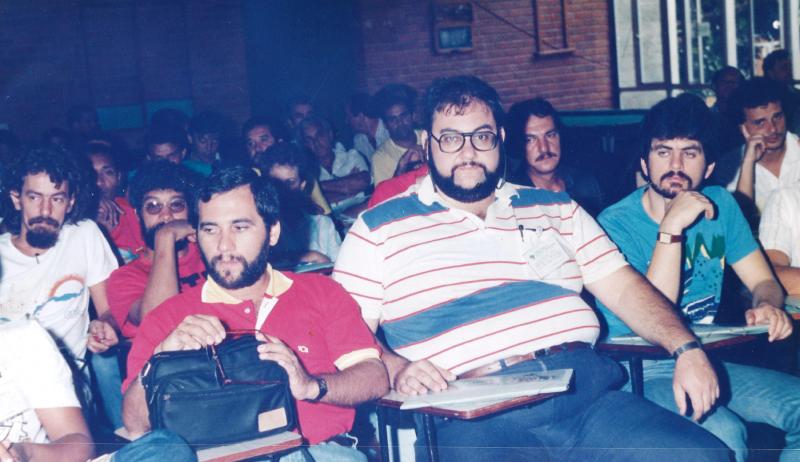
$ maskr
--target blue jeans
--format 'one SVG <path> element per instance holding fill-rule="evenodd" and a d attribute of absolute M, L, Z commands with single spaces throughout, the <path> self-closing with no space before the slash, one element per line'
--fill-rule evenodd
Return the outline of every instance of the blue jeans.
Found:
<path fill-rule="evenodd" d="M 519 364 L 499 373 L 512 373 L 570 368 L 574 369 L 574 380 L 570 391 L 533 405 L 471 421 L 435 418 L 439 460 L 461 462 L 495 460 L 509 460 L 607 461 L 653 461 L 657 460 L 730 461 L 730 451 L 712 435 L 686 420 L 630 393 L 610 390 L 625 380 L 621 367 L 611 359 L 598 355 L 590 349 L 567 352 Z M 417 460 L 425 460 L 424 438 L 418 437 Z M 422 434 L 418 423 L 418 435 Z"/>
<path fill-rule="evenodd" d="M 197 458 L 194 452 L 186 442 L 174 433 L 166 430 L 155 430 L 128 444 L 114 454 L 111 459 L 112 462 L 196 462 Z"/>
<path fill-rule="evenodd" d="M 800 461 L 800 378 L 773 370 L 723 362 L 717 369 L 722 393 L 715 409 L 699 423 L 735 451 L 737 461 L 744 461 L 747 457 L 747 438 L 744 421 L 764 423 L 782 430 L 786 432 L 786 446 L 780 457 L 780 462 Z M 672 386 L 672 377 L 674 369 L 674 360 L 646 361 L 644 369 L 644 391 L 647 398 L 665 408 L 677 413 Z"/>
<path fill-rule="evenodd" d="M 103 405 L 103 409 L 114 429 L 119 428 L 123 426 L 122 415 L 122 399 L 121 388 L 122 380 L 119 368 L 119 364 L 115 347 L 111 351 L 104 354 L 91 354 L 91 365 L 95 375 L 97 386 Z"/>

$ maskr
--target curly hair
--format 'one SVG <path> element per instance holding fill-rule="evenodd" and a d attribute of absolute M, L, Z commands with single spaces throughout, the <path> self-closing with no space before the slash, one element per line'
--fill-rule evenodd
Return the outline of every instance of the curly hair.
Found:
<path fill-rule="evenodd" d="M 38 147 L 29 150 L 11 161 L 3 176 L 3 188 L 4 206 L 2 212 L 4 220 L 9 230 L 15 233 L 19 233 L 21 224 L 21 214 L 11 203 L 9 193 L 13 192 L 21 193 L 26 176 L 46 173 L 54 184 L 59 187 L 66 181 L 69 197 L 74 200 L 74 204 L 65 217 L 65 224 L 75 224 L 92 216 L 96 210 L 97 204 L 96 185 L 89 180 L 93 171 L 87 160 L 63 149 L 52 147 Z"/>
<path fill-rule="evenodd" d="M 129 188 L 128 198 L 132 207 L 137 211 L 141 210 L 146 195 L 152 191 L 159 190 L 173 190 L 184 195 L 187 201 L 190 202 L 194 189 L 200 182 L 199 176 L 184 166 L 174 164 L 165 160 L 155 160 L 144 163 L 131 180 Z"/>

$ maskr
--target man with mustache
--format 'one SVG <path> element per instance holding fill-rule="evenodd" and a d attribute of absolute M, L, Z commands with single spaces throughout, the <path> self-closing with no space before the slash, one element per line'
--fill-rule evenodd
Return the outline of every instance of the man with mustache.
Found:
<path fill-rule="evenodd" d="M 602 212 L 599 221 L 633 267 L 643 274 L 661 293 L 678 306 L 688 324 L 711 324 L 719 309 L 725 263 L 729 264 L 752 294 L 752 307 L 744 313 L 747 324 L 765 324 L 769 326 L 769 341 L 785 340 L 792 332 L 792 323 L 783 309 L 783 293 L 733 197 L 720 186 L 702 186 L 713 170 L 718 146 L 717 128 L 713 116 L 702 100 L 689 93 L 658 102 L 645 116 L 641 130 L 641 168 L 651 182 Z M 800 443 L 800 378 L 770 370 L 725 362 L 720 364 L 728 381 L 721 386 L 724 397 L 700 423 L 734 450 L 738 461 L 745 461 L 747 457 L 746 431 L 742 420 L 766 423 L 787 432 L 787 446 L 781 457 L 781 461 L 798 460 Z M 666 408 L 683 414 L 683 405 L 672 398 L 674 360 L 646 361 L 644 368 L 644 391 L 647 398 Z M 612 338 L 630 333 L 629 322 L 611 312 L 600 302 Z"/>
<path fill-rule="evenodd" d="M 541 98 L 536 98 L 516 103 L 510 108 L 508 118 L 508 136 L 506 144 L 510 155 L 517 156 L 524 154 L 524 161 L 520 167 L 510 174 L 509 181 L 516 184 L 545 189 L 555 192 L 564 191 L 594 217 L 602 210 L 603 203 L 602 192 L 596 179 L 592 174 L 568 165 L 562 161 L 561 136 L 561 121 L 558 113 L 548 101 Z"/>
<path fill-rule="evenodd" d="M 755 78 L 742 84 L 733 94 L 731 103 L 733 112 L 746 143 L 741 152 L 740 163 L 732 181 L 728 183 L 727 189 L 732 192 L 737 192 L 754 201 L 759 211 L 763 211 L 769 196 L 779 186 L 796 186 L 800 181 L 800 141 L 796 135 L 787 131 L 787 116 L 783 108 L 781 88 L 774 83 L 762 78 Z"/>
<path fill-rule="evenodd" d="M 87 348 L 94 352 L 102 352 L 117 343 L 118 339 L 108 307 L 106 279 L 117 266 L 117 261 L 109 245 L 96 224 L 88 218 L 94 214 L 88 178 L 90 166 L 79 164 L 75 155 L 59 149 L 36 148 L 15 159 L 6 171 L 3 180 L 4 191 L 10 201 L 4 212 L 4 224 L 11 231 L 0 236 L 0 267 L 2 271 L 0 282 L 0 324 L 24 318 L 35 318 L 64 348 L 64 354 L 82 365 Z M 90 322 L 88 306 L 91 298 L 99 318 Z"/>
<path fill-rule="evenodd" d="M 375 99 L 379 114 L 389 133 L 389 139 L 379 146 L 371 158 L 372 176 L 375 185 L 415 169 L 424 163 L 425 152 L 420 145 L 420 131 L 414 129 L 414 119 L 416 92 L 413 88 L 403 84 L 390 84 L 385 86 L 375 95 Z"/>
<path fill-rule="evenodd" d="M 129 355 L 123 412 L 126 427 L 134 435 L 146 431 L 149 426 L 144 390 L 137 375 L 148 359 L 156 352 L 197 349 L 222 342 L 228 330 L 257 329 L 263 343 L 257 348 L 262 359 L 276 361 L 288 373 L 292 395 L 296 399 L 301 432 L 311 445 L 309 451 L 318 460 L 362 461 L 364 456 L 344 442 L 353 422 L 355 405 L 380 397 L 388 391 L 386 370 L 379 358 L 379 349 L 360 316 L 357 305 L 340 286 L 325 276 L 310 274 L 294 274 L 275 270 L 269 265 L 270 247 L 277 243 L 281 233 L 277 196 L 271 181 L 258 177 L 250 168 L 236 167 L 216 171 L 200 186 L 195 203 L 197 239 L 209 277 L 204 283 L 167 300 L 148 315 L 142 324 Z M 303 460 L 299 453 L 281 457 L 282 461 Z"/>
<path fill-rule="evenodd" d="M 572 368 L 576 378 L 569 392 L 535 406 L 525 407 L 476 421 L 435 418 L 439 457 L 446 461 L 525 460 L 656 460 L 667 454 L 685 460 L 727 460 L 727 453 L 718 441 L 698 427 L 634 395 L 612 390 L 623 379 L 620 366 L 592 349 L 601 327 L 593 311 L 579 296 L 583 286 L 610 305 L 647 338 L 673 352 L 694 340 L 660 294 L 627 264 L 594 220 L 566 194 L 511 185 L 502 178 L 503 109 L 496 90 L 476 77 L 464 76 L 436 80 L 428 90 L 424 108 L 429 174 L 407 191 L 363 212 L 346 236 L 333 274 L 361 305 L 362 314 L 373 331 L 380 326 L 390 350 L 383 353 L 393 388 L 404 394 L 427 394 L 445 389 L 456 376 L 471 378 L 489 375 Z M 717 395 L 716 377 L 702 350 L 681 353 L 675 373 L 676 397 L 690 396 L 699 416 L 710 408 Z"/>

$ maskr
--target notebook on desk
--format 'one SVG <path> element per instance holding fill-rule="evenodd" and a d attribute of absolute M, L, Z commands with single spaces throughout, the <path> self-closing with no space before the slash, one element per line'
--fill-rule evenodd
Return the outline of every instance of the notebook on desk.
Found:
<path fill-rule="evenodd" d="M 435 407 L 457 411 L 465 411 L 486 406 L 509 399 L 525 396 L 534 396 L 539 394 L 560 392 L 568 390 L 573 373 L 572 369 L 562 369 L 543 372 L 532 372 L 513 374 L 489 376 L 477 378 L 457 380 L 449 383 L 448 389 L 441 392 L 415 396 L 407 396 L 393 391 L 383 398 L 402 403 L 399 409 L 404 410 L 417 409 L 425 407 Z"/>
<path fill-rule="evenodd" d="M 764 333 L 768 332 L 769 325 L 737 326 L 730 326 L 710 324 L 708 325 L 692 325 L 691 329 L 702 343 L 709 343 L 740 335 L 751 335 Z M 607 343 L 613 344 L 630 345 L 650 345 L 650 343 L 641 337 L 633 333 L 622 336 L 613 337 L 609 338 Z"/>

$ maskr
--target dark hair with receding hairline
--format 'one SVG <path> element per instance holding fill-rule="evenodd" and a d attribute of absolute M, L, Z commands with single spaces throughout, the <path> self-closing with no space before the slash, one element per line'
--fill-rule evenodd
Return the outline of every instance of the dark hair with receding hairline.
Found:
<path fill-rule="evenodd" d="M 5 223 L 13 233 L 20 233 L 21 212 L 15 209 L 9 197 L 11 190 L 21 194 L 25 178 L 30 175 L 45 173 L 57 187 L 66 182 L 69 197 L 75 200 L 72 208 L 65 216 L 64 224 L 75 224 L 92 216 L 97 206 L 96 185 L 88 180 L 93 170 L 87 158 L 76 156 L 63 149 L 51 147 L 38 147 L 30 150 L 13 160 L 7 168 L 3 177 L 2 188 L 5 206 L 3 213 Z"/>
<path fill-rule="evenodd" d="M 702 99 L 692 94 L 685 93 L 675 97 L 669 97 L 657 103 L 646 113 L 640 127 L 640 158 L 647 162 L 650 153 L 653 140 L 668 140 L 682 138 L 693 140 L 701 143 L 707 166 L 716 161 L 719 147 L 719 129 L 717 120 Z"/>
<path fill-rule="evenodd" d="M 462 111 L 470 104 L 477 101 L 486 105 L 491 111 L 498 129 L 503 126 L 505 115 L 499 96 L 496 90 L 484 81 L 474 76 L 467 75 L 436 79 L 427 90 L 424 102 L 423 123 L 428 132 L 432 131 L 433 116 L 437 113 L 454 109 L 458 112 Z"/>
<path fill-rule="evenodd" d="M 743 124 L 746 120 L 746 115 L 745 110 L 765 106 L 771 103 L 777 103 L 784 107 L 783 101 L 784 95 L 784 91 L 778 83 L 762 77 L 757 77 L 750 80 L 743 82 L 734 92 L 731 96 L 730 105 L 730 116 L 735 124 Z"/>
<path fill-rule="evenodd" d="M 239 166 L 234 166 L 215 171 L 202 183 L 193 201 L 192 221 L 196 228 L 199 227 L 199 205 L 210 201 L 214 195 L 229 192 L 239 187 L 248 186 L 253 196 L 257 211 L 268 230 L 278 222 L 280 214 L 280 205 L 276 190 L 268 178 L 263 178 L 250 168 Z"/>

